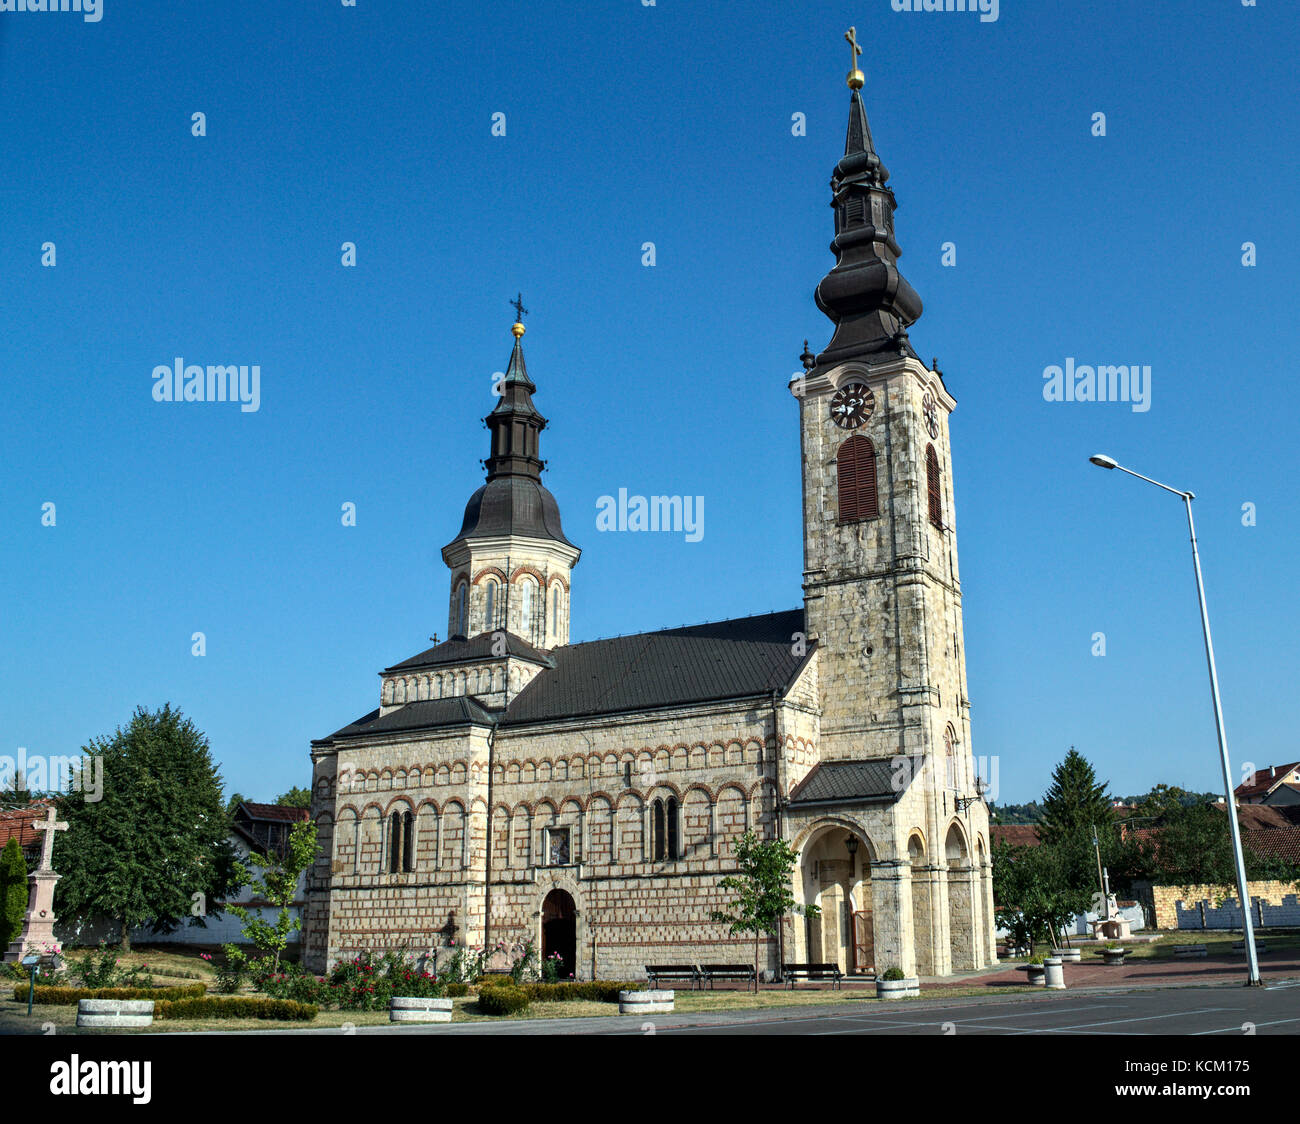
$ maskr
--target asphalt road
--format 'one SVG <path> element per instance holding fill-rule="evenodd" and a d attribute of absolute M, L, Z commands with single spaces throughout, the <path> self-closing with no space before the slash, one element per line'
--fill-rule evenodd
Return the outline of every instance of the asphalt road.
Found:
<path fill-rule="evenodd" d="M 887 1004 L 871 1001 L 783 1011 L 774 1009 L 747 1012 L 675 1013 L 650 1016 L 530 1020 L 437 1025 L 356 1027 L 355 1034 L 499 1035 L 808 1035 L 812 1036 L 981 1034 L 986 1035 L 1300 1035 L 1300 980 L 1286 980 L 1258 990 L 1231 985 L 1121 991 L 1086 990 L 1031 997 L 977 998 L 950 1001 L 906 1000 Z M 339 1029 L 322 1029 L 298 1033 L 338 1035 Z"/>

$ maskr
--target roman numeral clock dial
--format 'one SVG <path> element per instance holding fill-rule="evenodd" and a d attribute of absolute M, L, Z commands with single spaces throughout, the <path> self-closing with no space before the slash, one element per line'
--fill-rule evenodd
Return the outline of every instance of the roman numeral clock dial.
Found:
<path fill-rule="evenodd" d="M 875 400 L 872 392 L 864 383 L 854 382 L 841 387 L 831 399 L 829 408 L 832 421 L 839 427 L 845 429 L 856 429 L 862 426 L 869 418 L 874 408 Z"/>

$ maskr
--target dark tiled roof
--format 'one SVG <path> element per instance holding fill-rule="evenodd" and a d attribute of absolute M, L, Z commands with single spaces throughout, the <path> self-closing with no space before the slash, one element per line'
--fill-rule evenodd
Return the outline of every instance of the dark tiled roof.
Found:
<path fill-rule="evenodd" d="M 1300 767 L 1300 762 L 1294 762 L 1284 765 L 1257 770 L 1241 784 L 1236 787 L 1234 793 L 1238 800 L 1244 799 L 1265 794 L 1282 782 L 1293 771 Z"/>
<path fill-rule="evenodd" d="M 335 739 L 403 731 L 455 726 L 470 723 L 489 726 L 496 724 L 498 715 L 467 696 L 413 702 L 382 716 L 377 709 L 323 739 L 316 740 L 312 744 L 325 744 Z"/>
<path fill-rule="evenodd" d="M 1037 846 L 1041 843 L 1036 826 L 1031 824 L 994 824 L 989 827 L 991 840 L 993 844 L 1004 843 L 1011 846 Z"/>
<path fill-rule="evenodd" d="M 501 657 L 493 652 L 495 633 L 482 633 L 468 640 L 462 637 L 455 637 L 387 669 L 385 673 L 440 665 L 475 661 Z M 550 655 L 511 633 L 504 633 L 506 654 L 529 660 L 550 667 L 554 662 Z"/>
<path fill-rule="evenodd" d="M 244 801 L 239 807 L 246 813 L 246 819 L 252 820 L 282 822 L 296 822 L 306 820 L 309 815 L 308 809 Z"/>
<path fill-rule="evenodd" d="M 843 801 L 847 802 L 868 800 L 897 799 L 907 787 L 906 783 L 898 784 L 899 773 L 895 769 L 895 758 L 873 760 L 821 763 L 815 765 L 806 777 L 792 791 L 789 803 L 794 806 Z M 901 775 L 910 780 L 922 763 L 920 758 L 914 758 L 910 769 Z"/>
<path fill-rule="evenodd" d="M 514 698 L 504 716 L 465 696 L 409 703 L 381 718 L 377 709 L 315 744 L 324 744 L 335 738 L 455 725 L 467 722 L 513 726 L 564 718 L 623 713 L 717 701 L 765 696 L 786 689 L 814 649 L 810 643 L 803 655 L 794 654 L 794 634 L 803 632 L 802 609 L 570 645 L 544 653 L 511 636 L 518 654 L 544 664 L 544 669 Z M 450 641 L 388 670 L 426 666 L 431 662 L 452 662 L 451 652 L 461 652 L 460 660 L 478 659 L 491 647 L 489 634 L 467 640 Z"/>
<path fill-rule="evenodd" d="M 619 713 L 765 695 L 785 688 L 808 656 L 794 654 L 794 634 L 803 632 L 802 609 L 589 642 L 553 649 L 554 668 L 541 673 L 509 704 L 505 725 L 525 724 L 560 718 Z"/>

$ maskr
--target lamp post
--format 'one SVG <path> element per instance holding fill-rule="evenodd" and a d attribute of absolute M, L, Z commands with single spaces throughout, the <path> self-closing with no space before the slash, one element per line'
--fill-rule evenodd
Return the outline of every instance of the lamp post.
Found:
<path fill-rule="evenodd" d="M 1185 504 L 1212 696 L 1212 701 L 1225 790 L 1225 803 L 1228 819 L 1241 908 L 1243 915 L 1244 942 L 1248 960 L 1247 986 L 1261 986 L 1246 874 L 1223 719 L 1217 674 L 1192 511 L 1194 493 L 1177 489 L 1124 467 L 1108 456 L 1098 454 L 1089 458 L 1092 464 L 1110 470 L 1119 470 L 1181 497 Z"/>

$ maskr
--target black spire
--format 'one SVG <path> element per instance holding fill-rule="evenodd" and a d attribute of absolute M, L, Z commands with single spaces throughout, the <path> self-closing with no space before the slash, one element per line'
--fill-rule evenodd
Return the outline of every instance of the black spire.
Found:
<path fill-rule="evenodd" d="M 523 324 L 517 321 L 514 327 L 515 342 L 506 373 L 499 386 L 500 399 L 485 421 L 491 433 L 490 455 L 486 463 L 489 481 L 504 476 L 525 476 L 539 481 L 544 464 L 539 455 L 539 434 L 548 422 L 537 410 L 530 395 L 537 389 L 528 376 L 522 348 Z"/>
<path fill-rule="evenodd" d="M 506 373 L 496 388 L 501 398 L 484 420 L 491 434 L 490 457 L 484 462 L 488 481 L 474 493 L 466 507 L 462 529 L 445 551 L 465 540 L 517 536 L 558 541 L 571 546 L 563 532 L 558 506 L 552 494 L 540 483 L 545 463 L 539 456 L 539 435 L 548 423 L 534 405 L 531 395 L 538 390 L 528 375 L 522 349 L 523 323 L 517 319 L 512 328 L 515 342 Z M 520 300 L 515 303 L 517 317 L 527 313 Z"/>
<path fill-rule="evenodd" d="M 833 338 L 817 359 L 818 366 L 831 366 L 851 358 L 882 359 L 900 356 L 914 356 L 905 329 L 922 314 L 922 301 L 898 270 L 896 263 L 901 251 L 894 237 L 893 215 L 897 205 L 892 190 L 885 186 L 890 174 L 876 152 L 860 90 L 853 78 L 861 73 L 855 70 L 850 76 L 852 91 L 844 155 L 836 166 L 831 181 L 836 235 L 830 247 L 838 262 L 817 287 L 815 297 L 817 305 L 835 324 Z"/>

